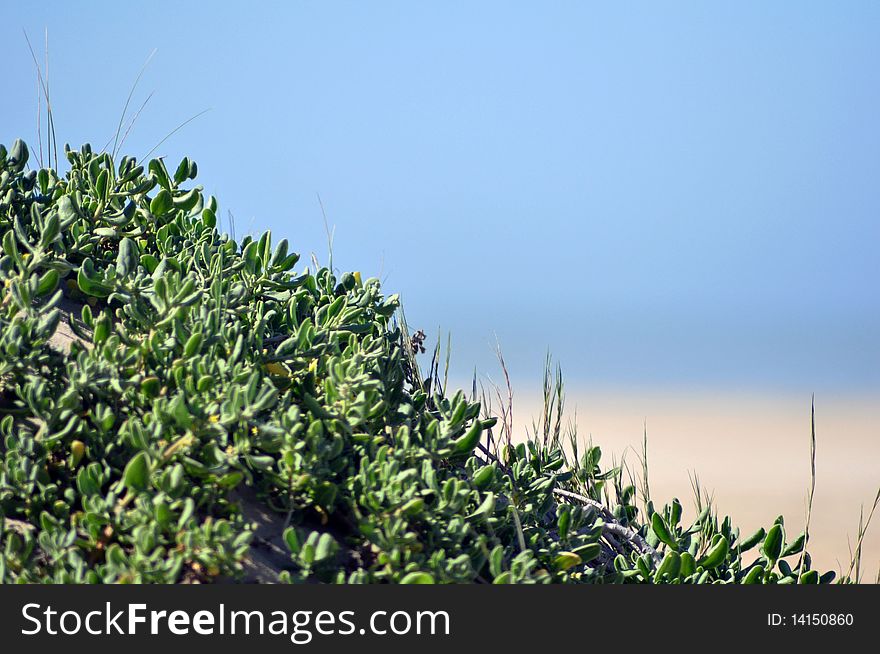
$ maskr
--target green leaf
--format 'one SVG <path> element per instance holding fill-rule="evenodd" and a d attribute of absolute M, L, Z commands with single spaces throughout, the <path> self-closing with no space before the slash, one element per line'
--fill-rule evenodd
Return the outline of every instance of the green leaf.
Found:
<path fill-rule="evenodd" d="M 60 232 L 60 221 L 57 214 L 51 214 L 47 220 L 42 232 L 40 242 L 40 247 L 44 249 L 48 247 L 58 236 Z"/>
<path fill-rule="evenodd" d="M 275 358 L 284 358 L 295 353 L 297 349 L 297 336 L 291 336 L 282 342 L 277 348 L 275 352 Z"/>
<path fill-rule="evenodd" d="M 54 291 L 58 284 L 60 277 L 58 272 L 53 269 L 49 269 L 43 274 L 39 280 L 37 288 L 37 296 L 44 296 Z"/>
<path fill-rule="evenodd" d="M 302 545 L 298 532 L 294 527 L 289 527 L 283 531 L 283 538 L 289 549 L 293 554 L 297 554 L 301 551 Z"/>
<path fill-rule="evenodd" d="M 245 455 L 245 459 L 254 469 L 262 471 L 267 471 L 271 470 L 275 463 L 275 459 L 271 456 L 259 455 Z"/>
<path fill-rule="evenodd" d="M 17 266 L 22 267 L 22 258 L 17 248 L 15 235 L 13 230 L 9 229 L 3 236 L 2 245 L 3 253 L 11 257 L 15 262 Z"/>
<path fill-rule="evenodd" d="M 189 159 L 185 156 L 181 161 L 174 175 L 174 180 L 175 184 L 179 184 L 185 181 L 189 177 L 190 165 Z"/>
<path fill-rule="evenodd" d="M 405 503 L 400 509 L 400 512 L 411 517 L 420 514 L 424 509 L 425 504 L 423 498 L 414 498 Z"/>
<path fill-rule="evenodd" d="M 729 552 L 729 542 L 726 537 L 720 536 L 715 544 L 707 551 L 706 555 L 699 560 L 698 565 L 706 569 L 712 569 L 723 563 L 726 559 Z"/>
<path fill-rule="evenodd" d="M 187 192 L 172 198 L 174 208 L 187 212 L 193 209 L 198 203 L 201 196 L 200 191 L 201 187 L 196 187 Z"/>
<path fill-rule="evenodd" d="M 171 194 L 167 189 L 163 188 L 157 194 L 150 203 L 150 212 L 157 217 L 163 216 L 173 208 L 173 200 Z"/>
<path fill-rule="evenodd" d="M 561 505 L 557 510 L 558 515 L 557 520 L 557 527 L 559 538 L 563 540 L 567 538 L 569 528 L 571 520 L 571 510 L 569 505 Z"/>
<path fill-rule="evenodd" d="M 135 272 L 139 261 L 139 254 L 137 246 L 131 238 L 125 237 L 120 241 L 116 264 L 116 271 L 119 277 L 125 277 Z"/>
<path fill-rule="evenodd" d="M 406 585 L 418 584 L 425 585 L 430 585 L 436 583 L 432 575 L 426 572 L 412 572 L 405 575 L 399 584 Z"/>
<path fill-rule="evenodd" d="M 315 555 L 314 560 L 317 562 L 325 561 L 335 555 L 338 547 L 334 538 L 328 533 L 323 533 L 319 538 L 315 550 Z"/>
<path fill-rule="evenodd" d="M 459 425 L 464 419 L 466 414 L 467 408 L 467 402 L 462 397 L 456 405 L 454 409 L 450 418 L 450 422 L 454 425 Z"/>
<path fill-rule="evenodd" d="M 748 571 L 742 581 L 742 584 L 747 585 L 760 584 L 764 574 L 764 568 L 760 565 L 755 565 Z"/>
<path fill-rule="evenodd" d="M 689 552 L 686 551 L 681 553 L 681 568 L 680 573 L 682 577 L 687 577 L 693 574 L 696 570 L 697 565 L 695 559 Z"/>
<path fill-rule="evenodd" d="M 495 506 L 495 496 L 493 492 L 488 492 L 485 498 L 478 508 L 471 514 L 467 517 L 470 518 L 481 517 L 490 515 L 493 513 Z"/>
<path fill-rule="evenodd" d="M 115 567 L 121 570 L 127 567 L 129 562 L 121 546 L 117 543 L 114 543 L 108 547 L 106 555 L 106 560 Z"/>
<path fill-rule="evenodd" d="M 668 577 L 670 581 L 678 578 L 681 566 L 681 557 L 676 551 L 670 550 L 666 554 L 655 572 L 654 577 L 655 583 L 663 581 L 664 577 Z"/>
<path fill-rule="evenodd" d="M 234 488 L 242 481 L 244 477 L 243 473 L 236 471 L 228 473 L 219 479 L 217 483 L 221 488 L 228 489 Z"/>
<path fill-rule="evenodd" d="M 583 545 L 576 548 L 572 551 L 580 557 L 583 563 L 586 563 L 595 559 L 602 553 L 601 543 L 595 542 Z"/>
<path fill-rule="evenodd" d="M 582 558 L 576 553 L 568 551 L 563 551 L 556 556 L 553 561 L 553 567 L 560 572 L 582 563 Z"/>
<path fill-rule="evenodd" d="M 800 576 L 799 583 L 802 584 L 820 584 L 820 576 L 816 570 L 810 570 L 805 572 Z"/>
<path fill-rule="evenodd" d="M 836 576 L 836 572 L 832 571 L 828 571 L 820 576 L 819 584 L 829 584 L 833 582 Z"/>
<path fill-rule="evenodd" d="M 475 421 L 466 433 L 455 441 L 452 446 L 453 454 L 459 455 L 471 453 L 479 442 L 482 432 L 482 427 L 480 421 Z"/>
<path fill-rule="evenodd" d="M 140 256 L 140 262 L 151 276 L 158 266 L 159 262 L 157 258 L 150 254 L 145 254 Z"/>
<path fill-rule="evenodd" d="M 642 577 L 645 581 L 651 581 L 650 559 L 647 555 L 643 555 L 638 557 L 636 561 L 636 568 L 639 572 Z"/>
<path fill-rule="evenodd" d="M 275 267 L 279 266 L 287 257 L 288 245 L 287 239 L 282 239 L 275 248 L 273 255 L 270 261 L 270 266 Z"/>
<path fill-rule="evenodd" d="M 78 472 L 76 481 L 78 490 L 82 495 L 86 496 L 97 495 L 100 491 L 100 487 L 94 477 L 90 468 L 83 468 Z"/>
<path fill-rule="evenodd" d="M 805 533 L 801 532 L 794 540 L 785 547 L 780 556 L 781 559 L 801 552 L 804 548 L 806 537 Z"/>
<path fill-rule="evenodd" d="M 776 523 L 770 529 L 765 538 L 761 549 L 763 554 L 769 561 L 774 562 L 779 559 L 781 553 L 784 540 L 784 529 L 781 523 Z"/>
<path fill-rule="evenodd" d="M 154 159 L 150 161 L 148 166 L 149 170 L 155 177 L 159 185 L 165 190 L 170 191 L 171 189 L 171 182 L 166 168 L 161 159 Z"/>
<path fill-rule="evenodd" d="M 497 468 L 496 464 L 492 463 L 484 466 L 475 473 L 473 479 L 474 485 L 478 488 L 484 488 L 494 479 Z"/>
<path fill-rule="evenodd" d="M 184 356 L 188 358 L 192 357 L 200 350 L 203 339 L 201 332 L 196 332 L 191 335 L 185 344 L 184 349 Z"/>
<path fill-rule="evenodd" d="M 110 322 L 105 313 L 103 314 L 97 319 L 93 332 L 92 338 L 94 345 L 100 345 L 106 341 L 110 334 Z"/>
<path fill-rule="evenodd" d="M 102 201 L 106 200 L 109 181 L 109 172 L 105 169 L 99 173 L 95 186 L 97 198 Z"/>
<path fill-rule="evenodd" d="M 20 139 L 16 139 L 13 143 L 9 152 L 9 161 L 18 167 L 23 167 L 29 158 L 29 151 L 25 142 Z"/>
<path fill-rule="evenodd" d="M 93 297 L 102 298 L 108 297 L 113 290 L 97 279 L 97 273 L 94 268 L 94 265 L 91 259 L 85 259 L 82 264 L 78 272 L 77 279 L 79 289 L 85 294 Z"/>
<path fill-rule="evenodd" d="M 58 201 L 56 205 L 59 219 L 62 227 L 66 227 L 73 223 L 79 215 L 75 204 L 70 196 L 64 194 Z"/>
<path fill-rule="evenodd" d="M 246 268 L 249 272 L 254 273 L 258 271 L 260 267 L 258 248 L 258 244 L 256 241 L 252 241 L 243 249 L 242 256 L 246 264 Z"/>
<path fill-rule="evenodd" d="M 740 552 L 746 552 L 756 545 L 765 537 L 766 533 L 763 527 L 761 527 L 753 534 L 739 543 L 738 545 Z"/>
<path fill-rule="evenodd" d="M 207 227 L 211 228 L 215 228 L 217 222 L 215 213 L 211 210 L 207 208 L 202 210 L 201 218 L 202 216 L 202 221 Z"/>
<path fill-rule="evenodd" d="M 670 512 L 670 523 L 674 526 L 678 524 L 681 518 L 682 510 L 682 505 L 680 501 L 676 498 L 674 498 L 671 505 Z"/>
<path fill-rule="evenodd" d="M 501 545 L 497 545 L 491 552 L 489 556 L 489 569 L 493 577 L 498 577 L 503 571 L 503 567 L 504 549 Z"/>
<path fill-rule="evenodd" d="M 123 476 L 124 484 L 128 489 L 136 491 L 142 491 L 146 489 L 149 480 L 150 468 L 150 464 L 147 452 L 141 451 L 134 456 L 128 463 L 125 468 Z"/>
<path fill-rule="evenodd" d="M 652 529 L 659 540 L 673 549 L 677 550 L 678 544 L 676 540 L 672 535 L 666 522 L 658 512 L 655 512 L 652 517 L 652 521 L 651 525 Z"/>

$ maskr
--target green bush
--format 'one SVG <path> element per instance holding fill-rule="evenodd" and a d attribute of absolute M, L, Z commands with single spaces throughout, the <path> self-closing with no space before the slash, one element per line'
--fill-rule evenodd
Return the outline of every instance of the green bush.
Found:
<path fill-rule="evenodd" d="M 8 150 L 0 145 L 0 285 L 0 580 L 5 582 L 122 583 L 204 582 L 233 578 L 287 581 L 431 583 L 476 582 L 818 583 L 834 577 L 813 572 L 801 536 L 788 540 L 781 520 L 747 539 L 707 508 L 692 525 L 681 525 L 682 508 L 677 499 L 656 512 L 650 500 L 637 509 L 635 487 L 625 484 L 620 470 L 601 471 L 599 448 L 562 448 L 559 429 L 524 443 L 511 444 L 473 394 L 442 392 L 436 376 L 422 380 L 410 338 L 397 318 L 398 298 L 382 296 L 378 280 L 326 269 L 293 271 L 298 262 L 285 239 L 273 245 L 270 234 L 237 243 L 217 230 L 217 202 L 189 184 L 197 165 L 185 158 L 172 174 L 159 158 L 144 166 L 125 156 L 117 163 L 106 153 L 65 150 L 70 169 L 61 177 L 54 169 L 28 170 L 28 148 L 19 140 Z"/>

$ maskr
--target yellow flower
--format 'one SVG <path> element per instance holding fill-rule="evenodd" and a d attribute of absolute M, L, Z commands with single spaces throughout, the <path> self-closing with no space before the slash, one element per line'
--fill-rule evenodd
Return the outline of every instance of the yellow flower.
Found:
<path fill-rule="evenodd" d="M 310 372 L 315 373 L 317 372 L 317 359 L 313 359 L 309 364 L 308 369 Z"/>
<path fill-rule="evenodd" d="M 212 423 L 218 423 L 219 421 L 219 416 L 217 415 L 211 415 L 208 420 Z"/>

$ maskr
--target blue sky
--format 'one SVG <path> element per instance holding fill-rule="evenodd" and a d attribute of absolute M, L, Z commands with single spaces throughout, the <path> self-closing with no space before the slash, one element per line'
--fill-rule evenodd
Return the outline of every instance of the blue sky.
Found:
<path fill-rule="evenodd" d="M 124 150 L 142 156 L 176 125 L 205 108 L 211 108 L 156 150 L 174 163 L 186 153 L 199 162 L 201 183 L 234 215 L 238 234 L 270 229 L 302 252 L 327 257 L 318 193 L 335 228 L 334 264 L 384 278 L 388 291 L 401 292 L 412 327 L 453 333 L 453 373 L 497 373 L 491 346 L 497 333 L 517 385 L 536 385 L 545 353 L 552 350 L 573 385 L 607 387 L 785 389 L 801 393 L 880 390 L 880 258 L 876 253 L 880 234 L 880 5 L 873 3 L 555 3 L 467 2 L 405 3 L 97 3 L 42 2 L 39 11 L 23 2 L 0 7 L 0 56 L 4 63 L 0 143 L 24 136 L 36 150 L 36 82 L 22 27 L 41 52 L 44 28 L 49 30 L 51 87 L 60 142 L 104 144 L 115 130 L 129 87 L 150 51 L 157 49 L 134 97 L 133 110 L 154 90 Z"/>

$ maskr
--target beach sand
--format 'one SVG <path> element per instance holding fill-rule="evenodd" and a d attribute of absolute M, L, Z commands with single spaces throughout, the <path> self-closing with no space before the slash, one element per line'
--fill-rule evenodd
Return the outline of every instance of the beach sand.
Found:
<path fill-rule="evenodd" d="M 733 391 L 664 392 L 629 390 L 616 392 L 566 389 L 566 418 L 576 420 L 580 441 L 585 442 L 590 438 L 602 448 L 604 465 L 610 465 L 613 456 L 624 456 L 634 473 L 641 477 L 640 455 L 643 431 L 647 427 L 650 494 L 659 505 L 677 496 L 685 506 L 685 518 L 694 516 L 693 495 L 689 473 L 696 473 L 704 489 L 714 494 L 716 506 L 748 535 L 761 526 L 768 527 L 780 512 L 786 517 L 786 532 L 792 536 L 803 530 L 810 477 L 810 398 L 776 393 L 762 395 Z M 880 396 L 816 397 L 817 470 L 809 549 L 817 569 L 848 570 L 850 563 L 850 546 L 855 546 L 861 504 L 868 512 L 880 484 Z M 880 561 L 880 514 L 863 542 L 863 582 L 875 582 Z M 536 393 L 514 392 L 514 421 L 521 435 L 540 412 L 540 398 Z"/>

